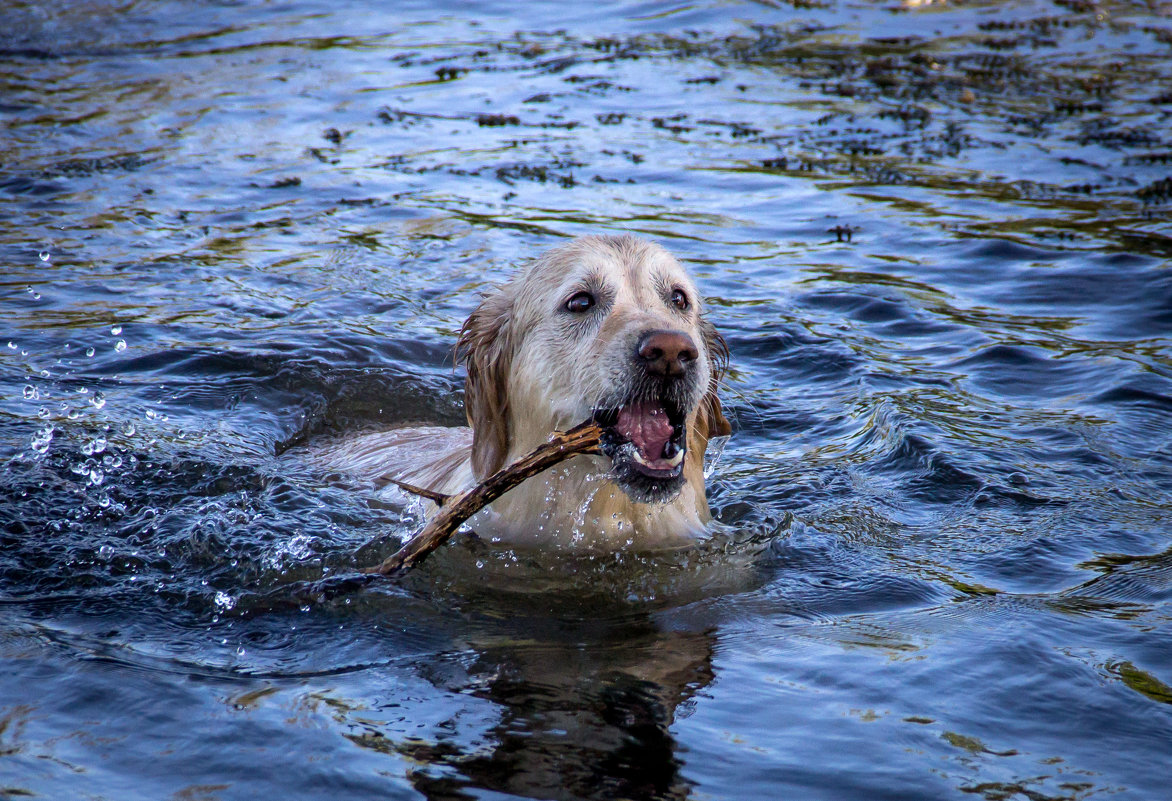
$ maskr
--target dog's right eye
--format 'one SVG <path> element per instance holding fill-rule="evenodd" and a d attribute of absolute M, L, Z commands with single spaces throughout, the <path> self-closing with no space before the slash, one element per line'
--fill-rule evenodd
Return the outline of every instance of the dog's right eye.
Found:
<path fill-rule="evenodd" d="M 566 310 L 573 313 L 583 313 L 589 311 L 596 303 L 594 296 L 588 292 L 583 291 L 575 294 L 568 299 L 565 304 Z"/>

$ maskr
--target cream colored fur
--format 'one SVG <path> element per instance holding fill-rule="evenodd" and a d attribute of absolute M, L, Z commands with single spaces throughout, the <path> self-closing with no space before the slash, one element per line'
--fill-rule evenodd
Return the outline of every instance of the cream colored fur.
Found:
<path fill-rule="evenodd" d="M 519 486 L 469 521 L 483 539 L 513 544 L 558 546 L 580 550 L 650 549 L 683 545 L 702 532 L 709 518 L 703 475 L 703 456 L 709 437 L 729 433 L 714 390 L 724 366 L 725 348 L 712 326 L 702 319 L 699 293 L 683 267 L 665 249 L 631 236 L 580 238 L 540 256 L 500 289 L 486 296 L 465 324 L 457 351 L 468 370 L 466 408 L 470 429 L 409 428 L 361 437 L 331 450 L 333 466 L 369 477 L 384 474 L 447 494 L 458 492 L 546 441 L 554 430 L 563 430 L 589 418 L 597 407 L 616 403 L 632 381 L 634 343 L 648 330 L 671 329 L 687 332 L 701 351 L 695 365 L 696 403 L 687 414 L 688 445 L 684 466 L 685 485 L 676 497 L 664 503 L 637 503 L 606 477 L 610 461 L 604 456 L 577 456 Z M 561 312 L 566 299 L 584 286 L 607 300 L 606 316 L 587 327 Z M 671 289 L 682 289 L 692 303 L 686 314 L 670 305 Z"/>

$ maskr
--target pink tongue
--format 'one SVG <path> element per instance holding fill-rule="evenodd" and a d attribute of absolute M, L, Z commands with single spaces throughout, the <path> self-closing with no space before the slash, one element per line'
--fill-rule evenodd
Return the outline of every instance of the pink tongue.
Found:
<path fill-rule="evenodd" d="M 665 446 L 672 434 L 672 426 L 664 409 L 659 404 L 647 402 L 623 407 L 619 410 L 615 427 L 616 431 L 635 445 L 646 461 L 653 462 L 661 459 Z"/>

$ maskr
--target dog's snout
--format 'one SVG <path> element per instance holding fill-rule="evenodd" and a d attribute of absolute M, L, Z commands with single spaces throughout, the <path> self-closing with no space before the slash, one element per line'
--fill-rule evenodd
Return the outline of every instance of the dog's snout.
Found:
<path fill-rule="evenodd" d="M 657 330 L 645 334 L 639 341 L 637 347 L 637 357 L 649 374 L 665 377 L 681 377 L 698 357 L 698 350 L 692 338 L 686 332 L 670 330 Z"/>

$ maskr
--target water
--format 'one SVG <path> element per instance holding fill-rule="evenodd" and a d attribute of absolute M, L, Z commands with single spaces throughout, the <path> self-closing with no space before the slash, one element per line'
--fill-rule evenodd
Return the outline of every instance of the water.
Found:
<path fill-rule="evenodd" d="M 451 4 L 8 3 L 0 71 L 0 472 L 0 795 L 67 799 L 412 798 L 1164 799 L 1172 737 L 1172 541 L 1172 270 L 1172 16 L 1161 2 L 757 3 Z M 377 562 L 420 522 L 417 504 L 318 474 L 303 456 L 317 441 L 409 420 L 456 425 L 463 419 L 450 344 L 481 289 L 568 235 L 632 230 L 660 241 L 691 264 L 731 350 L 733 371 L 722 397 L 736 428 L 709 480 L 719 525 L 703 550 L 675 557 L 566 558 L 455 544 L 405 580 L 322 596 L 313 584 Z"/>

